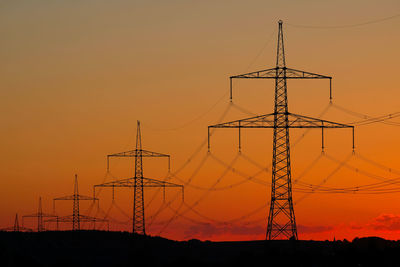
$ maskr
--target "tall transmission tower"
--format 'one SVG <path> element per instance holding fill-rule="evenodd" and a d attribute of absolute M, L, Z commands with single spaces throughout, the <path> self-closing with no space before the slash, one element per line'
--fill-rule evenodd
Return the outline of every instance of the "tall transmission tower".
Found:
<path fill-rule="evenodd" d="M 38 209 L 37 213 L 32 214 L 23 216 L 23 221 L 22 225 L 24 225 L 24 219 L 27 218 L 37 218 L 37 232 L 45 231 L 44 223 L 43 218 L 51 217 L 52 218 L 57 218 L 58 216 L 53 214 L 49 214 L 43 213 L 42 208 L 42 200 L 40 196 L 39 198 L 39 202 Z"/>
<path fill-rule="evenodd" d="M 274 112 L 269 114 L 208 126 L 208 148 L 210 151 L 210 128 L 238 128 L 239 136 L 239 152 L 241 148 L 241 134 L 240 132 L 242 128 L 273 128 L 273 134 L 272 184 L 271 189 L 271 199 L 267 227 L 266 240 L 279 239 L 298 239 L 295 216 L 293 207 L 291 173 L 289 128 L 318 128 L 322 129 L 322 150 L 324 150 L 324 128 L 351 128 L 353 135 L 353 151 L 354 149 L 354 126 L 308 117 L 288 112 L 287 79 L 329 79 L 330 83 L 330 101 L 332 101 L 332 96 L 331 83 L 332 77 L 289 68 L 286 67 L 282 22 L 283 21 L 279 21 L 276 67 L 269 69 L 254 72 L 232 76 L 230 78 L 230 99 L 232 102 L 232 79 L 275 79 L 275 89 Z"/>
<path fill-rule="evenodd" d="M 15 232 L 23 232 L 21 231 L 28 232 L 32 232 L 32 229 L 24 227 L 19 225 L 18 214 L 16 214 L 14 222 L 14 225 L 10 227 L 2 228 L 1 227 L 0 231 Z"/>
<path fill-rule="evenodd" d="M 72 230 L 81 230 L 81 222 L 90 222 L 94 224 L 94 229 L 96 221 L 103 222 L 108 222 L 108 220 L 93 217 L 80 214 L 80 200 L 85 200 L 98 201 L 98 198 L 81 195 L 79 194 L 78 185 L 78 180 L 77 175 L 75 175 L 74 186 L 74 191 L 73 195 L 66 196 L 53 199 L 53 208 L 55 211 L 55 205 L 56 201 L 61 200 L 66 200 L 73 201 L 73 211 L 72 215 L 65 216 L 61 217 L 57 217 L 56 219 L 50 219 L 45 222 L 57 222 L 57 225 L 59 222 L 66 223 L 72 223 Z"/>
<path fill-rule="evenodd" d="M 183 196 L 183 185 L 180 185 L 163 181 L 143 177 L 143 157 L 164 157 L 168 158 L 168 170 L 170 170 L 170 155 L 144 150 L 142 148 L 140 121 L 137 122 L 136 149 L 109 155 L 107 155 L 107 171 L 109 171 L 109 159 L 112 157 L 135 157 L 135 176 L 131 178 L 122 179 L 101 184 L 94 186 L 94 194 L 97 187 L 111 187 L 113 190 L 113 198 L 114 196 L 114 187 L 125 187 L 134 188 L 133 218 L 132 232 L 137 234 L 146 235 L 145 226 L 144 189 L 146 187 L 153 187 L 151 188 L 159 187 L 163 188 L 165 197 L 165 187 L 181 187 Z"/>

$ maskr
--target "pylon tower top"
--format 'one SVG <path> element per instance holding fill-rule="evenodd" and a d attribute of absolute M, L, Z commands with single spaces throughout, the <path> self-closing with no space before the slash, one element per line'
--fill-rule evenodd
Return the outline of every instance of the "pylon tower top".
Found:
<path fill-rule="evenodd" d="M 278 38 L 277 54 L 276 67 L 279 68 L 285 68 L 286 66 L 285 56 L 284 45 L 283 33 L 282 24 L 283 24 L 282 20 L 279 21 Z"/>

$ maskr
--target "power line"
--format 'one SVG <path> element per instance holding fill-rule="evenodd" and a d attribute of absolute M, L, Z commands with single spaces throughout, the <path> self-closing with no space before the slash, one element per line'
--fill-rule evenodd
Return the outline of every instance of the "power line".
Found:
<path fill-rule="evenodd" d="M 331 178 L 340 170 L 342 169 L 346 162 L 350 160 L 350 159 L 353 155 L 352 153 L 348 155 L 343 161 L 339 162 L 338 166 L 329 173 L 319 184 L 314 187 L 317 188 L 323 185 L 324 184 Z M 297 204 L 302 201 L 310 195 L 305 195 L 301 197 L 294 203 Z M 326 156 L 326 154 L 323 155 Z M 308 192 L 311 193 L 313 192 Z"/>
<path fill-rule="evenodd" d="M 388 114 L 376 117 L 371 117 L 367 119 L 359 121 L 352 122 L 351 124 L 358 126 L 361 126 L 375 123 L 382 122 L 393 119 L 397 117 L 400 117 L 400 112 L 396 112 L 394 113 Z M 400 123 L 391 123 L 391 125 L 400 126 Z"/>
<path fill-rule="evenodd" d="M 379 168 L 387 171 L 391 173 L 393 173 L 392 172 L 397 174 L 400 175 L 400 170 L 394 169 L 372 160 L 362 155 L 358 152 L 354 155 L 362 160 L 366 162 Z"/>
<path fill-rule="evenodd" d="M 382 182 L 361 185 L 348 187 L 329 187 L 320 185 L 309 184 L 311 183 L 300 182 L 298 186 L 295 190 L 300 192 L 315 193 L 340 193 L 342 194 L 346 193 L 373 194 L 381 194 L 396 193 L 400 191 L 400 186 L 388 188 L 387 187 L 400 184 L 400 177 L 389 179 L 369 172 L 355 167 L 345 162 L 347 161 L 342 162 L 336 159 L 331 156 L 327 156 L 327 158 L 341 165 L 341 166 L 368 177 L 381 181 Z M 379 165 L 378 166 L 386 168 L 385 166 Z M 374 165 L 378 165 L 376 163 L 372 162 Z"/>
<path fill-rule="evenodd" d="M 231 167 L 232 167 L 237 160 L 238 158 L 238 153 L 231 162 L 229 166 L 225 169 L 210 188 L 211 189 L 215 187 L 229 172 Z M 207 190 L 209 191 L 205 191 L 203 195 L 202 195 L 193 203 L 189 206 L 192 208 L 196 207 L 199 203 L 205 199 L 211 191 L 212 190 Z M 164 231 L 173 220 L 179 217 L 178 215 L 174 215 L 160 231 L 159 234 Z M 183 214 L 187 213 L 190 210 L 187 206 L 186 210 L 185 210 L 178 214 Z M 181 209 L 183 205 L 180 205 L 180 206 L 177 211 L 178 213 L 180 209 Z"/>
<path fill-rule="evenodd" d="M 258 53 L 256 56 L 250 63 L 244 71 L 245 72 L 247 72 L 250 67 L 255 63 L 257 59 L 261 56 L 265 49 L 270 43 L 274 34 L 275 34 L 276 31 L 275 28 L 269 36 L 262 48 Z"/>
<path fill-rule="evenodd" d="M 176 175 L 184 169 L 200 151 L 204 148 L 207 143 L 208 138 L 205 138 L 203 141 L 189 158 L 185 162 L 178 170 L 171 174 L 175 175 Z M 232 103 L 229 103 L 227 107 L 217 121 L 217 123 L 221 122 L 227 115 L 232 107 Z M 173 215 L 165 224 L 159 232 L 159 236 L 162 232 L 166 230 L 166 229 L 172 221 L 176 219 L 179 216 Z M 177 193 L 167 204 L 168 205 L 174 201 L 178 195 Z M 190 183 L 194 176 L 193 176 L 183 185 L 188 186 Z M 179 212 L 180 210 L 183 206 L 183 202 L 181 202 L 181 203 L 177 210 Z M 213 129 L 210 134 L 214 134 L 214 130 Z M 206 158 L 209 154 L 207 153 Z M 171 176 L 172 179 L 172 175 Z"/>
<path fill-rule="evenodd" d="M 400 122 L 397 122 L 387 121 L 399 116 L 400 116 L 400 112 L 397 112 L 377 117 L 373 117 L 369 115 L 354 111 L 351 110 L 347 108 L 336 104 L 332 104 L 332 108 L 333 107 L 345 113 L 355 117 L 361 118 L 363 120 L 353 122 L 349 124 L 360 125 L 364 125 L 374 123 L 381 123 L 394 126 L 400 126 Z"/>
<path fill-rule="evenodd" d="M 186 127 L 202 118 L 210 112 L 225 98 L 228 93 L 229 92 L 226 92 L 211 106 L 205 112 L 186 122 L 178 126 L 171 128 L 159 128 L 151 126 L 146 123 L 143 123 L 144 126 L 152 130 L 159 131 L 173 131 L 181 129 Z"/>
<path fill-rule="evenodd" d="M 377 19 L 367 21 L 359 23 L 349 24 L 342 25 L 324 26 L 305 25 L 301 25 L 297 24 L 287 23 L 287 25 L 294 27 L 301 28 L 320 29 L 339 29 L 356 27 L 368 25 L 382 22 L 386 21 L 400 17 L 400 14 L 396 14 L 391 16 Z"/>

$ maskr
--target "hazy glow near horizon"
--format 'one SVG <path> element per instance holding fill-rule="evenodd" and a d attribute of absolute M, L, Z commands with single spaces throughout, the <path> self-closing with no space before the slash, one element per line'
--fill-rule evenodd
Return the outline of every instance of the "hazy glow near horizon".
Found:
<path fill-rule="evenodd" d="M 51 212 L 51 201 L 55 197 L 72 194 L 74 173 L 79 175 L 80 193 L 91 196 L 92 186 L 117 177 L 133 176 L 132 160 L 112 160 L 112 175 L 106 174 L 105 155 L 134 148 L 137 119 L 142 122 L 143 148 L 172 155 L 172 173 L 181 167 L 207 136 L 207 126 L 216 122 L 228 107 L 224 122 L 249 116 L 230 105 L 228 97 L 229 76 L 274 67 L 276 50 L 277 20 L 283 19 L 287 67 L 333 76 L 334 104 L 369 116 L 377 116 L 400 111 L 398 70 L 400 38 L 400 18 L 396 17 L 378 22 L 351 27 L 329 27 L 361 24 L 400 14 L 400 2 L 394 0 L 342 1 L 197 1 L 87 1 L 81 2 L 59 1 L 4 1 L 0 3 L 1 59 L 0 103 L 1 139 L 0 172 L 0 225 L 4 227 L 12 224 L 15 213 L 22 215 L 36 212 L 38 196 L 43 196 L 45 212 Z M 218 130 L 212 137 L 212 155 L 208 155 L 205 146 L 177 176 L 187 181 L 205 157 L 206 161 L 201 169 L 192 179 L 192 185 L 208 189 L 221 177 L 214 190 L 209 192 L 186 186 L 185 201 L 210 220 L 183 207 L 185 218 L 174 219 L 161 235 L 175 239 L 197 238 L 215 240 L 264 239 L 268 206 L 248 218 L 229 224 L 217 223 L 239 217 L 267 204 L 270 194 L 271 172 L 261 172 L 247 157 L 266 168 L 271 164 L 272 130 L 243 130 L 242 153 L 234 164 L 235 171 L 223 175 L 225 168 L 216 159 L 229 163 L 237 156 L 237 130 Z M 372 235 L 393 239 L 400 239 L 400 211 L 398 194 L 306 194 L 294 192 L 295 210 L 300 238 L 328 239 Z M 400 169 L 399 127 L 377 123 L 356 128 L 356 152 L 393 169 L 386 171 L 351 154 L 351 133 L 346 130 L 330 130 L 326 132 L 326 154 L 342 161 L 350 154 L 349 165 L 388 178 L 397 178 L 396 169 Z M 323 119 L 346 123 L 360 119 L 329 105 L 328 81 L 288 81 L 289 110 L 294 113 L 315 117 L 328 107 Z M 234 83 L 234 103 L 256 114 L 265 114 L 273 111 L 273 81 L 241 81 Z M 305 131 L 293 130 L 291 134 L 293 181 L 320 155 L 320 130 L 311 131 L 296 145 L 292 145 Z M 146 203 L 154 199 L 146 211 L 149 234 L 157 234 L 174 214 L 180 203 L 179 197 L 159 213 L 164 204 L 160 193 L 151 189 L 146 192 Z M 118 221 L 111 222 L 111 230 L 128 230 L 132 204 L 131 190 L 116 192 L 116 207 L 109 214 Z M 325 186 L 342 187 L 373 183 L 378 181 L 344 167 L 326 181 Z M 338 165 L 323 155 L 311 171 L 301 178 L 307 183 L 317 184 L 324 180 Z M 163 179 L 167 174 L 166 161 L 154 159 L 144 161 L 145 177 Z M 256 174 L 261 183 L 249 181 L 228 190 L 218 190 L 244 180 L 239 173 Z M 102 210 L 107 211 L 111 204 L 111 190 L 103 190 L 100 196 Z M 71 203 L 61 203 L 56 208 L 61 216 L 72 212 Z M 166 201 L 171 201 L 178 192 L 167 190 Z M 88 212 L 91 203 L 82 203 L 82 212 Z M 90 215 L 105 216 L 93 208 Z M 175 177 L 171 182 L 182 183 Z"/>

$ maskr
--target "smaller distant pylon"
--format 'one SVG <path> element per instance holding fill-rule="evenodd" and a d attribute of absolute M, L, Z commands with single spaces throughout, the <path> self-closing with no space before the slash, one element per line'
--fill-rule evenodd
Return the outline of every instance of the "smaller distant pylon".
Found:
<path fill-rule="evenodd" d="M 53 214 L 49 214 L 43 213 L 42 206 L 42 200 L 40 196 L 39 198 L 39 202 L 38 209 L 37 213 L 32 214 L 23 216 L 23 226 L 24 224 L 24 219 L 27 218 L 37 218 L 37 232 L 41 232 L 46 230 L 44 226 L 43 218 L 56 218 L 57 216 Z"/>
<path fill-rule="evenodd" d="M 73 201 L 73 211 L 72 215 L 62 216 L 64 217 L 59 217 L 47 220 L 45 221 L 47 222 L 68 223 L 72 223 L 72 229 L 73 231 L 81 229 L 81 222 L 90 222 L 94 224 L 94 230 L 96 226 L 96 222 L 108 222 L 108 220 L 89 216 L 84 215 L 80 214 L 80 200 L 86 200 L 99 201 L 99 199 L 95 197 L 85 196 L 79 194 L 78 185 L 78 177 L 75 173 L 74 187 L 74 191 L 73 195 L 66 196 L 53 199 L 53 208 L 55 212 L 55 202 L 58 200 L 68 200 Z"/>
<path fill-rule="evenodd" d="M 32 229 L 24 227 L 19 225 L 18 215 L 17 212 L 15 217 L 14 224 L 14 225 L 10 227 L 2 228 L 1 227 L 0 231 L 15 232 L 32 232 Z"/>

